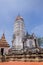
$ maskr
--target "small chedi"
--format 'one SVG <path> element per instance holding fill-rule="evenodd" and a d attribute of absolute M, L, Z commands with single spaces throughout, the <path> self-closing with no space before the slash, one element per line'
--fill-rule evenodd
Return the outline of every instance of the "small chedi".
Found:
<path fill-rule="evenodd" d="M 34 61 L 34 62 L 38 61 L 40 61 L 38 62 L 43 61 L 43 48 L 40 47 L 39 44 L 38 38 L 36 37 L 34 33 L 30 35 L 31 34 L 27 34 L 29 33 L 25 31 L 25 27 L 24 22 L 23 16 L 22 18 L 20 15 L 18 15 L 15 20 L 14 25 L 14 30 L 12 43 L 12 47 L 10 47 L 10 46 L 7 42 L 5 38 L 5 37 L 4 33 L 2 37 L 0 40 L 0 61 L 23 61 L 28 62 L 26 61 L 30 62 Z"/>

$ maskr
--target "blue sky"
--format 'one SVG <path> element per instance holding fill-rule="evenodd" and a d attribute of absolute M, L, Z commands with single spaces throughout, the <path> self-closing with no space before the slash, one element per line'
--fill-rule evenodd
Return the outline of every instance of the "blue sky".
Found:
<path fill-rule="evenodd" d="M 11 45 L 11 43 L 13 35 L 14 25 L 14 21 L 16 17 L 18 14 L 19 12 L 20 14 L 24 19 L 24 20 L 26 31 L 28 31 L 28 33 L 32 34 L 33 32 L 37 35 L 35 36 L 42 37 L 43 37 L 43 0 L 0 0 L 0 39 L 3 33 L 5 33 L 6 38 L 9 44 Z"/>

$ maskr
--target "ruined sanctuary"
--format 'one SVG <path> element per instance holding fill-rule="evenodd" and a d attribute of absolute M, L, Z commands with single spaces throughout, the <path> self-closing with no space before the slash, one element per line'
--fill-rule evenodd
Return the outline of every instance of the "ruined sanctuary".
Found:
<path fill-rule="evenodd" d="M 37 62 L 42 62 L 43 60 L 43 48 L 40 47 L 38 41 L 38 39 L 34 33 L 30 35 L 31 34 L 27 34 L 29 33 L 25 31 L 25 26 L 23 17 L 22 17 L 19 15 L 18 15 L 15 20 L 14 25 L 13 39 L 12 42 L 12 47 L 10 47 L 10 46 L 6 40 L 4 33 L 3 34 L 0 40 L 0 62 L 9 61 L 21 61 L 30 62 L 34 62 L 32 61 L 36 62 L 39 61 Z"/>

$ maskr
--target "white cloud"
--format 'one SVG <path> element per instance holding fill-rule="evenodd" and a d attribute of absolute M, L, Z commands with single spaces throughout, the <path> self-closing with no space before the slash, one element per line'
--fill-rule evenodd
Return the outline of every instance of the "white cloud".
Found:
<path fill-rule="evenodd" d="M 40 37 L 40 36 L 43 37 L 43 24 L 41 25 L 39 25 L 35 27 L 30 31 L 33 33 L 33 31 L 36 35 Z"/>

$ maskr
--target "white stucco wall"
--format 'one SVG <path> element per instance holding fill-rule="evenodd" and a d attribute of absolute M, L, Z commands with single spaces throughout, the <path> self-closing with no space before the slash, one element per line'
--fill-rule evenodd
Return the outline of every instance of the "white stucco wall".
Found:
<path fill-rule="evenodd" d="M 23 49 L 23 45 L 22 38 L 24 37 L 25 33 L 24 25 L 24 21 L 20 20 L 16 20 L 18 21 L 15 21 L 14 28 L 14 32 L 15 38 L 13 43 L 13 47 L 18 50 L 19 50 Z"/>
<path fill-rule="evenodd" d="M 8 54 L 9 47 L 0 47 L 0 55 L 1 53 L 1 48 L 4 48 L 4 54 Z"/>
<path fill-rule="evenodd" d="M 35 43 L 34 39 L 27 39 L 26 43 L 25 44 L 26 46 L 30 48 L 35 47 Z"/>
<path fill-rule="evenodd" d="M 23 49 L 23 45 L 22 38 L 21 38 L 18 36 L 17 36 L 13 43 L 14 48 L 18 50 Z"/>

